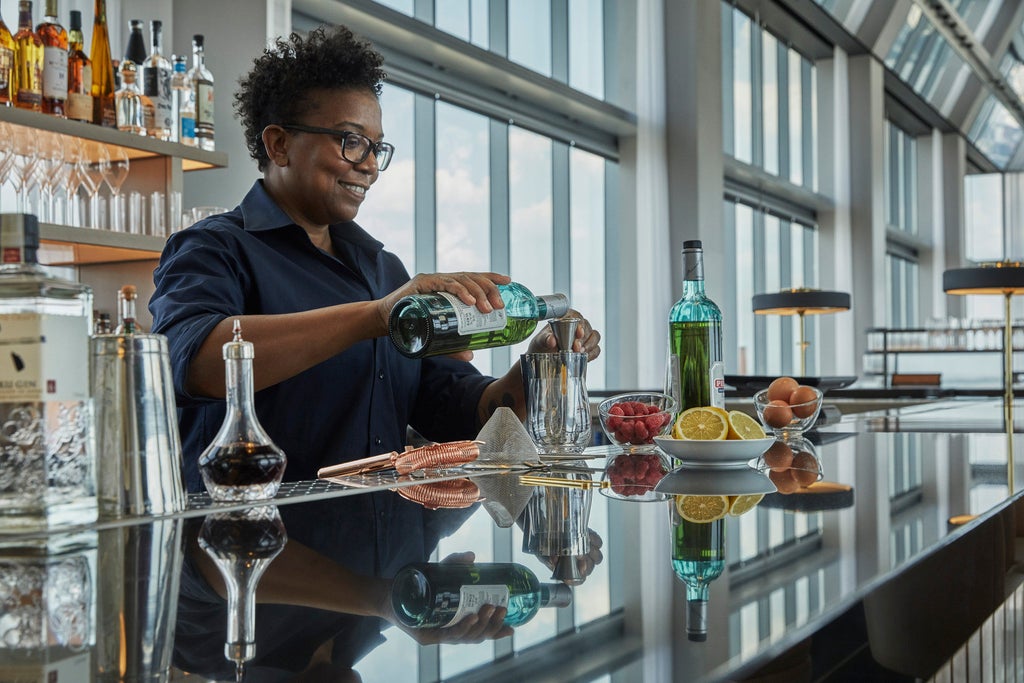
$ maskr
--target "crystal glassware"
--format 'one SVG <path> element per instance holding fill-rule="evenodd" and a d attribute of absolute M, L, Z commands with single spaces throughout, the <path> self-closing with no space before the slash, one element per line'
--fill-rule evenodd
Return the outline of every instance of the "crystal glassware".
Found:
<path fill-rule="evenodd" d="M 120 192 L 122 186 L 128 176 L 130 163 L 127 151 L 121 147 L 114 147 L 109 149 L 109 158 L 106 175 L 104 179 L 111 192 L 110 209 L 110 229 L 117 232 L 127 232 L 126 210 L 124 206 L 124 199 Z"/>

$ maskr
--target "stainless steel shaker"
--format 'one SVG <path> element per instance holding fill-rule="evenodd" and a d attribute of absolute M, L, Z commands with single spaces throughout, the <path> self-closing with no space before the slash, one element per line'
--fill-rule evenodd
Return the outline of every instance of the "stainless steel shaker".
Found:
<path fill-rule="evenodd" d="M 96 412 L 99 494 L 101 514 L 115 517 L 129 515 L 159 515 L 183 510 L 187 504 L 182 479 L 182 458 L 167 340 L 162 334 L 122 334 L 97 335 L 91 338 L 92 388 Z"/>

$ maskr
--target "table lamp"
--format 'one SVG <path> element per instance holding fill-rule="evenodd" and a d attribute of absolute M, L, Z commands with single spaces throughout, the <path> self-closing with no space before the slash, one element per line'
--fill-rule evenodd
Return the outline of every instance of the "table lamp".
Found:
<path fill-rule="evenodd" d="M 810 343 L 805 340 L 805 330 L 804 315 L 809 314 L 823 314 L 849 310 L 851 302 L 849 293 L 806 288 L 794 288 L 783 290 L 777 293 L 768 293 L 753 295 L 752 302 L 754 313 L 766 315 L 799 315 L 799 344 L 801 351 L 800 376 L 806 376 L 806 352 Z"/>
<path fill-rule="evenodd" d="M 1014 398 L 1013 387 L 1013 357 L 1011 300 L 1013 295 L 1024 292 L 1024 263 L 1013 261 L 998 261 L 1000 262 L 983 263 L 973 267 L 946 270 L 943 274 L 943 289 L 947 294 L 964 295 L 1004 295 L 1004 418 L 1007 437 L 1008 467 L 1008 486 L 1010 496 L 1014 491 L 1013 443 L 1014 428 L 1013 407 Z"/>

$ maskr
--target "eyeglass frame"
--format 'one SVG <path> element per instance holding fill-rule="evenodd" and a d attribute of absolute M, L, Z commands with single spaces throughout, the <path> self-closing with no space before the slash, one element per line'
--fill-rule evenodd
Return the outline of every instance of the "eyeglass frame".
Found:
<path fill-rule="evenodd" d="M 375 142 L 366 136 L 354 131 L 339 130 L 300 124 L 276 124 L 283 129 L 307 133 L 329 135 L 339 140 L 342 158 L 352 164 L 359 164 L 364 162 L 372 151 L 378 164 L 378 171 L 383 171 L 388 168 L 396 150 L 395 145 L 383 141 Z M 358 160 L 350 159 L 347 155 L 346 141 L 351 136 L 356 136 L 366 141 L 366 146 L 362 155 Z M 382 151 L 388 151 L 385 163 L 381 164 L 379 160 Z"/>

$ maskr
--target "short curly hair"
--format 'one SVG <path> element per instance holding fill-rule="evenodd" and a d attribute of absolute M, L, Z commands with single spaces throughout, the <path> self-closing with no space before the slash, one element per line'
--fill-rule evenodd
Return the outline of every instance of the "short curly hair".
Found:
<path fill-rule="evenodd" d="M 383 57 L 366 41 L 358 37 L 346 27 L 340 25 L 331 27 L 320 26 L 304 37 L 294 32 L 286 40 L 279 38 L 254 61 L 252 70 L 239 80 L 239 88 L 234 97 L 234 108 L 243 125 L 247 146 L 252 157 L 257 161 L 260 171 L 264 171 L 270 162 L 262 139 L 262 132 L 267 125 L 298 121 L 302 115 L 311 109 L 313 104 L 307 96 L 312 90 L 368 90 L 379 98 L 386 75 L 382 68 Z"/>

